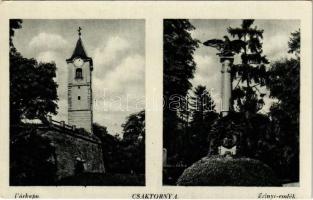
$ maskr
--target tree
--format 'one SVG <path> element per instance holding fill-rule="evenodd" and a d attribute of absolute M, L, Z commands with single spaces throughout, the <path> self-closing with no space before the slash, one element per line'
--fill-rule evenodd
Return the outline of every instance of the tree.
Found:
<path fill-rule="evenodd" d="M 126 161 L 127 161 L 126 164 L 128 168 L 131 173 L 135 172 L 140 173 L 144 173 L 145 171 L 145 111 L 140 111 L 140 112 L 133 114 L 132 114 L 127 117 L 127 121 L 122 125 L 123 129 L 123 137 L 122 142 L 121 140 L 124 149 L 124 153 Z"/>
<path fill-rule="evenodd" d="M 127 121 L 122 125 L 123 129 L 123 141 L 133 143 L 138 142 L 138 140 L 140 140 L 144 139 L 145 135 L 145 111 L 140 111 L 140 112 L 132 114 L 127 117 Z"/>
<path fill-rule="evenodd" d="M 204 124 L 208 117 L 212 117 L 209 114 L 216 113 L 215 108 L 215 104 L 210 94 L 207 90 L 205 86 L 199 85 L 193 90 L 194 96 L 191 97 L 191 103 L 192 119 L 191 124 Z"/>
<path fill-rule="evenodd" d="M 267 83 L 267 87 L 270 91 L 270 97 L 280 100 L 276 104 L 272 105 L 271 109 L 273 112 L 279 110 L 283 111 L 292 121 L 292 126 L 295 127 L 294 131 L 298 130 L 299 122 L 299 117 L 300 95 L 300 31 L 296 31 L 291 33 L 291 37 L 288 43 L 289 47 L 289 53 L 294 53 L 297 58 L 286 59 L 278 61 L 273 63 L 268 73 L 269 77 Z"/>
<path fill-rule="evenodd" d="M 262 46 L 263 30 L 259 30 L 257 26 L 251 27 L 255 20 L 243 20 L 241 26 L 236 28 L 229 27 L 228 32 L 232 37 L 242 41 L 244 45 L 239 54 L 241 57 L 241 64 L 233 65 L 232 70 L 232 77 L 234 81 L 239 81 L 233 91 L 232 97 L 234 101 L 236 101 L 239 110 L 248 114 L 255 113 L 263 107 L 264 103 L 262 98 L 265 94 L 260 93 L 258 87 L 265 85 L 267 74 L 265 65 L 269 63 L 266 57 L 262 55 Z"/>
<path fill-rule="evenodd" d="M 19 29 L 22 28 L 22 20 L 20 19 L 11 19 L 10 22 L 10 40 L 9 42 L 11 50 L 13 47 L 14 49 L 13 38 L 15 33 L 15 29 Z"/>
<path fill-rule="evenodd" d="M 231 72 L 232 84 L 236 82 L 236 85 L 232 91 L 232 103 L 235 110 L 240 111 L 239 113 L 232 112 L 226 117 L 222 117 L 214 123 L 212 129 L 209 134 L 210 144 L 210 154 L 216 154 L 218 146 L 222 145 L 224 140 L 232 139 L 234 144 L 236 144 L 239 150 L 239 154 L 245 156 L 255 157 L 257 153 L 257 143 L 263 136 L 259 134 L 258 130 L 264 130 L 264 127 L 261 128 L 262 124 L 255 123 L 255 119 L 259 119 L 265 123 L 267 123 L 266 117 L 257 114 L 257 111 L 261 109 L 264 103 L 262 97 L 265 95 L 259 92 L 259 87 L 264 86 L 267 76 L 265 65 L 269 63 L 265 56 L 262 55 L 262 45 L 261 40 L 263 36 L 263 30 L 260 30 L 256 27 L 252 27 L 254 20 L 243 20 L 241 26 L 237 28 L 228 27 L 227 32 L 235 39 L 231 40 L 226 36 L 224 36 L 224 40 L 212 39 L 204 42 L 204 45 L 216 48 L 219 50 L 218 56 L 232 56 L 239 55 L 241 59 L 241 63 L 232 65 Z"/>
<path fill-rule="evenodd" d="M 141 174 L 145 172 L 145 111 L 139 111 L 141 112 L 131 114 L 126 118 L 126 122 L 122 124 L 123 132 L 123 139 L 118 136 L 113 136 L 109 134 L 106 127 L 95 123 L 93 125 L 93 133 L 101 140 L 102 146 L 103 159 L 107 173 L 139 173 Z"/>
<path fill-rule="evenodd" d="M 247 114 L 255 113 L 262 108 L 264 103 L 262 97 L 266 94 L 262 94 L 257 87 L 265 85 L 266 75 L 266 69 L 265 65 L 269 63 L 265 56 L 262 55 L 262 45 L 261 40 L 263 37 L 263 30 L 258 30 L 256 26 L 253 28 L 251 27 L 254 21 L 255 20 L 243 20 L 241 26 L 242 27 L 235 28 L 229 27 L 227 30 L 230 35 L 235 39 L 231 41 L 228 36 L 224 36 L 224 41 L 219 39 L 211 39 L 205 42 L 204 45 L 217 48 L 219 52 L 218 56 L 234 56 L 235 53 L 241 56 L 241 64 L 234 64 L 231 69 L 232 79 L 233 82 L 237 81 L 236 85 L 232 92 L 232 100 L 235 101 L 238 110 Z"/>
<path fill-rule="evenodd" d="M 285 59 L 274 62 L 268 72 L 269 77 L 266 84 L 268 89 L 270 90 L 270 97 L 278 100 L 278 102 L 272 105 L 270 109 L 270 115 L 272 119 L 273 127 L 273 132 L 276 138 L 275 150 L 274 154 L 276 155 L 279 164 L 275 166 L 281 177 L 288 177 L 293 180 L 298 180 L 299 176 L 299 123 L 300 89 L 300 30 L 291 33 L 291 37 L 288 43 L 289 48 L 288 52 L 294 54 L 296 58 Z"/>
<path fill-rule="evenodd" d="M 116 168 L 116 165 L 119 165 L 120 160 L 117 159 L 120 158 L 116 155 L 120 152 L 116 149 L 118 149 L 120 141 L 115 137 L 109 134 L 107 130 L 107 127 L 101 125 L 97 123 L 93 123 L 93 134 L 97 136 L 100 140 L 101 142 L 102 152 L 102 156 L 106 171 L 106 172 L 110 173 L 111 172 Z"/>
<path fill-rule="evenodd" d="M 186 148 L 189 153 L 187 163 L 190 164 L 198 160 L 207 155 L 209 147 L 208 140 L 208 134 L 211 128 L 211 126 L 214 122 L 217 119 L 218 115 L 215 110 L 215 105 L 213 100 L 210 95 L 205 86 L 199 85 L 193 91 L 194 95 L 190 99 L 190 107 L 192 118 L 190 124 L 190 129 L 189 133 L 191 136 L 189 139 L 190 144 L 190 148 Z"/>
<path fill-rule="evenodd" d="M 20 123 L 21 119 L 25 118 L 32 119 L 37 118 L 46 121 L 47 113 L 57 114 L 57 102 L 58 98 L 57 93 L 57 83 L 53 80 L 56 76 L 56 68 L 55 63 L 39 63 L 34 59 L 25 58 L 19 53 L 15 49 L 12 41 L 15 29 L 21 28 L 21 20 L 10 20 L 10 47 L 11 45 L 10 54 L 10 117 L 11 123 Z"/>
<path fill-rule="evenodd" d="M 288 43 L 289 50 L 288 53 L 295 53 L 296 57 L 299 58 L 300 54 L 300 28 L 299 30 L 292 33 L 291 32 L 291 37 L 289 42 Z"/>
<path fill-rule="evenodd" d="M 192 38 L 190 32 L 190 31 L 194 29 L 193 25 L 187 20 L 183 19 L 164 19 L 163 51 L 164 55 L 163 60 L 163 69 L 164 67 L 163 77 L 164 93 L 163 93 L 165 104 L 163 118 L 163 134 L 164 148 L 166 148 L 169 156 L 174 155 L 177 151 L 178 128 L 179 120 L 177 114 L 179 106 L 173 106 L 173 101 L 177 98 L 184 99 L 188 91 L 192 86 L 189 80 L 193 77 L 196 65 L 193 59 L 194 52 L 198 46 L 199 41 Z"/>
<path fill-rule="evenodd" d="M 42 135 L 39 130 L 37 126 L 30 125 L 23 127 L 11 127 L 11 131 L 19 133 L 19 137 L 10 140 L 10 185 L 32 186 L 37 185 L 55 185 L 56 181 L 57 173 L 57 161 L 56 150 L 51 139 Z"/>

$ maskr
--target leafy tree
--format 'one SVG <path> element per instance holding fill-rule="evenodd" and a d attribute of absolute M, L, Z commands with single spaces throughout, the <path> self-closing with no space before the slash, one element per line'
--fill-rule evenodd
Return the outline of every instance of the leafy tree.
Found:
<path fill-rule="evenodd" d="M 132 114 L 127 117 L 127 122 L 122 125 L 123 129 L 123 141 L 133 143 L 138 142 L 139 138 L 140 140 L 144 139 L 145 135 L 145 111 L 140 111 L 140 112 Z"/>
<path fill-rule="evenodd" d="M 213 100 L 210 95 L 205 86 L 199 85 L 193 91 L 194 95 L 190 99 L 192 118 L 190 124 L 190 129 L 189 133 L 191 134 L 190 139 L 189 137 L 190 148 L 186 148 L 189 153 L 187 163 L 191 164 L 196 161 L 207 155 L 209 146 L 208 143 L 208 134 L 214 121 L 217 119 L 218 115 L 215 110 L 215 105 Z"/>
<path fill-rule="evenodd" d="M 131 115 L 127 117 L 127 122 L 122 125 L 123 129 L 123 137 L 122 142 L 126 159 L 127 160 L 127 164 L 131 173 L 144 173 L 145 171 L 145 111 L 141 111 L 139 112 Z"/>
<path fill-rule="evenodd" d="M 132 114 L 127 117 L 126 122 L 122 125 L 123 129 L 123 139 L 118 136 L 113 136 L 108 133 L 107 128 L 96 123 L 93 124 L 93 133 L 101 140 L 102 146 L 103 159 L 107 173 L 139 173 L 141 174 L 145 172 L 145 111 L 140 111 L 140 112 Z"/>
<path fill-rule="evenodd" d="M 22 28 L 22 20 L 20 19 L 11 19 L 10 22 L 10 40 L 9 42 L 11 50 L 13 47 L 14 49 L 13 38 L 13 37 L 15 33 L 15 29 L 19 29 Z"/>
<path fill-rule="evenodd" d="M 13 138 L 10 141 L 10 185 L 19 185 L 23 186 L 27 185 L 31 186 L 38 185 L 54 185 L 56 180 L 57 164 L 57 159 L 55 147 L 52 143 L 51 139 L 42 135 L 38 130 L 38 126 L 28 125 L 30 126 L 16 127 L 12 127 L 11 131 L 19 133 L 19 137 Z"/>
<path fill-rule="evenodd" d="M 300 89 L 300 30 L 291 33 L 291 37 L 288 43 L 289 49 L 288 53 L 294 53 L 295 58 L 285 59 L 273 63 L 269 71 L 268 70 L 269 77 L 267 83 L 267 87 L 270 91 L 270 97 L 278 100 L 278 102 L 272 105 L 270 109 L 270 115 L 272 119 L 273 132 L 275 135 L 276 140 L 275 147 L 275 152 L 273 152 L 276 158 L 278 164 L 274 166 L 281 177 L 288 177 L 294 180 L 298 180 L 299 176 L 299 123 Z"/>
<path fill-rule="evenodd" d="M 190 31 L 194 29 L 193 25 L 188 20 L 182 19 L 164 19 L 163 50 L 164 55 L 163 60 L 163 66 L 164 70 L 163 74 L 164 96 L 164 100 L 166 103 L 163 116 L 163 136 L 164 146 L 167 150 L 169 156 L 174 155 L 177 151 L 178 127 L 179 121 L 176 107 L 174 108 L 171 104 L 175 97 L 184 99 L 188 91 L 192 86 L 189 80 L 193 77 L 196 65 L 193 59 L 194 50 L 198 47 L 198 40 L 193 39 L 191 36 Z"/>
<path fill-rule="evenodd" d="M 19 123 L 23 117 L 30 119 L 38 118 L 45 122 L 48 113 L 57 114 L 57 102 L 58 98 L 57 93 L 57 83 L 53 80 L 56 76 L 56 68 L 55 63 L 39 63 L 34 59 L 25 58 L 15 50 L 12 40 L 15 29 L 21 28 L 21 20 L 10 20 L 10 44 L 11 48 L 10 53 L 10 117 L 11 123 Z"/>
<path fill-rule="evenodd" d="M 288 53 L 295 53 L 296 57 L 299 58 L 300 52 L 300 28 L 299 30 L 292 33 L 291 32 L 291 37 L 289 42 L 288 43 L 289 50 Z"/>
<path fill-rule="evenodd" d="M 237 86 L 234 88 L 232 97 L 234 101 L 236 101 L 239 110 L 244 112 L 251 113 L 255 113 L 263 107 L 264 103 L 262 97 L 265 95 L 261 93 L 258 94 L 258 86 L 265 86 L 265 81 L 267 77 L 265 65 L 269 63 L 266 57 L 262 55 L 262 46 L 263 30 L 259 30 L 256 26 L 252 27 L 254 20 L 249 20 L 243 20 L 241 26 L 236 28 L 228 27 L 228 33 L 233 37 L 243 41 L 245 45 L 241 49 L 240 55 L 241 57 L 241 63 L 233 66 L 232 71 L 233 79 L 238 81 Z"/>
<path fill-rule="evenodd" d="M 272 105 L 271 109 L 273 113 L 278 110 L 282 111 L 291 119 L 292 123 L 291 125 L 294 127 L 294 131 L 298 132 L 299 120 L 300 93 L 300 34 L 300 30 L 295 32 L 291 33 L 291 37 L 288 43 L 289 47 L 289 53 L 295 53 L 296 58 L 285 59 L 273 63 L 268 73 L 269 77 L 267 82 L 267 86 L 270 91 L 270 97 L 278 99 L 278 103 Z"/>
<path fill-rule="evenodd" d="M 102 150 L 102 156 L 106 171 L 107 172 L 112 172 L 112 169 L 113 171 L 115 167 L 114 165 L 114 161 L 116 158 L 116 149 L 118 146 L 119 140 L 113 136 L 108 133 L 107 129 L 108 128 L 97 123 L 94 123 L 93 126 L 93 134 L 97 136 L 100 140 L 102 145 L 101 144 Z"/>

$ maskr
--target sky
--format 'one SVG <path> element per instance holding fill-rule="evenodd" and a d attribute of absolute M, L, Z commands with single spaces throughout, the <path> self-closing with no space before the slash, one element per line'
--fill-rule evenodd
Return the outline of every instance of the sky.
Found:
<path fill-rule="evenodd" d="M 107 127 L 110 134 L 120 134 L 122 130 L 121 125 L 125 122 L 128 115 L 144 109 L 145 105 L 145 20 L 66 20 L 27 19 L 22 21 L 22 29 L 17 30 L 13 40 L 15 47 L 24 57 L 33 58 L 43 62 L 55 61 L 57 68 L 57 76 L 55 80 L 58 84 L 59 107 L 58 114 L 54 119 L 67 121 L 67 65 L 65 60 L 71 56 L 78 38 L 77 28 L 82 26 L 82 40 L 88 56 L 93 58 L 94 64 L 93 79 L 94 121 Z M 290 33 L 300 28 L 300 20 L 256 20 L 253 26 L 264 29 L 263 38 L 263 52 L 271 62 L 292 56 L 287 54 Z M 220 108 L 220 64 L 215 49 L 206 47 L 200 44 L 194 55 L 194 59 L 197 65 L 194 77 L 191 81 L 193 86 L 204 85 L 210 90 L 218 112 Z M 241 20 L 194 19 L 189 21 L 195 26 L 195 30 L 191 31 L 192 37 L 204 42 L 209 39 L 220 38 L 227 34 L 226 30 L 229 26 L 234 27 L 240 27 Z M 266 95 L 265 105 L 262 111 L 266 113 L 270 107 L 272 100 Z M 236 57 L 234 63 L 240 61 Z"/>
<path fill-rule="evenodd" d="M 257 26 L 258 29 L 263 29 L 263 55 L 266 55 L 270 62 L 272 63 L 279 60 L 292 57 L 293 55 L 288 54 L 288 42 L 290 37 L 290 33 L 300 29 L 300 20 L 255 20 L 253 26 Z M 199 48 L 197 48 L 194 54 L 194 60 L 196 63 L 196 69 L 194 77 L 191 81 L 193 86 L 202 85 L 206 86 L 211 93 L 216 105 L 216 110 L 220 111 L 221 78 L 219 58 L 216 54 L 218 50 L 200 44 Z M 227 34 L 227 27 L 240 27 L 242 20 L 208 19 L 195 19 L 190 21 L 195 28 L 196 29 L 190 32 L 193 38 L 200 40 L 202 43 L 210 39 L 222 39 L 225 34 L 231 39 L 232 37 Z M 266 92 L 267 94 L 264 99 L 265 104 L 260 112 L 267 113 L 271 105 L 275 100 L 269 98 L 266 88 L 261 88 L 261 91 Z M 241 60 L 237 57 L 235 57 L 234 64 L 238 63 Z M 270 68 L 270 65 L 266 66 Z"/>
<path fill-rule="evenodd" d="M 29 19 L 23 20 L 22 29 L 18 29 L 15 34 L 13 41 L 16 48 L 25 58 L 34 58 L 42 62 L 48 62 L 53 61 L 56 63 L 57 71 L 56 81 L 59 86 L 57 90 L 59 99 L 58 104 L 59 107 L 57 116 L 52 117 L 56 120 L 63 120 L 67 122 L 67 112 L 68 108 L 67 97 L 67 65 L 65 60 L 71 57 L 78 38 L 78 34 L 77 30 L 79 26 L 82 28 L 82 39 L 84 47 L 88 56 L 92 57 L 94 65 L 92 85 L 93 83 L 93 104 L 94 122 L 98 123 L 107 127 L 110 134 L 119 134 L 123 131 L 121 125 L 125 122 L 128 115 L 139 111 L 145 109 L 145 21 L 128 19 L 124 20 L 48 20 Z"/>

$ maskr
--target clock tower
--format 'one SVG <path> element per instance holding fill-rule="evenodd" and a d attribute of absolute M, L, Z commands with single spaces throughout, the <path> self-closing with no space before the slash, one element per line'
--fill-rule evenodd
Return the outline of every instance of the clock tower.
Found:
<path fill-rule="evenodd" d="M 88 57 L 84 48 L 81 37 L 81 29 L 79 26 L 78 33 L 78 40 L 75 48 L 72 55 L 69 59 L 65 59 L 68 65 L 68 121 L 69 125 L 76 125 L 77 128 L 83 128 L 90 133 L 92 133 L 93 114 L 92 95 L 92 80 L 93 62 L 91 57 Z"/>

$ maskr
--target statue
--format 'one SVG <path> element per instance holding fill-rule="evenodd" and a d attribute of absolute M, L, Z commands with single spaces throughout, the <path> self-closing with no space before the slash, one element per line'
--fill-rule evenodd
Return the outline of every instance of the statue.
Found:
<path fill-rule="evenodd" d="M 239 53 L 245 46 L 245 42 L 241 40 L 231 40 L 227 37 L 229 36 L 224 36 L 224 40 L 218 39 L 214 39 L 208 40 L 202 44 L 206 45 L 204 46 L 207 46 L 215 48 L 220 52 L 216 55 L 218 55 L 221 57 L 230 57 L 234 55 L 234 53 Z"/>

